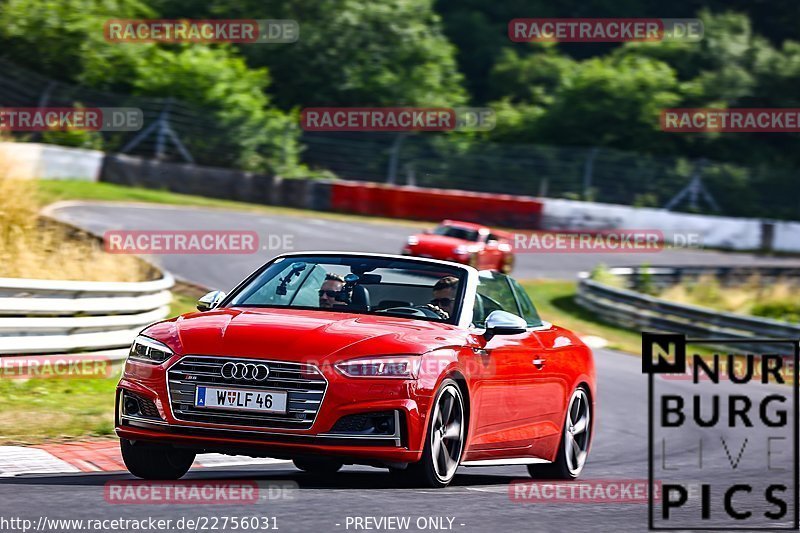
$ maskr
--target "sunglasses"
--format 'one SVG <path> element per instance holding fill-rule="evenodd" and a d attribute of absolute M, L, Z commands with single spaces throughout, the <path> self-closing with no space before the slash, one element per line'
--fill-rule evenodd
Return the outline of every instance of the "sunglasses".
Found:
<path fill-rule="evenodd" d="M 437 298 L 431 300 L 430 303 L 438 307 L 449 307 L 454 301 L 454 299 L 448 298 Z"/>
<path fill-rule="evenodd" d="M 330 298 L 334 298 L 341 293 L 341 291 L 329 290 L 324 290 L 320 289 L 318 292 L 319 296 L 321 297 L 324 295 Z"/>

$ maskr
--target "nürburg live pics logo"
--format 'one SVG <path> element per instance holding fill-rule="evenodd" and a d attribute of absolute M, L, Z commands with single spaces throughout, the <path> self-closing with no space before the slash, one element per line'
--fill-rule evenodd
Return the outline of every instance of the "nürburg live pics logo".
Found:
<path fill-rule="evenodd" d="M 642 333 L 642 369 L 648 376 L 648 459 L 650 495 L 655 485 L 660 485 L 662 498 L 649 500 L 649 529 L 654 530 L 797 530 L 800 525 L 798 510 L 798 385 L 794 371 L 798 366 L 798 339 L 687 339 L 684 335 Z M 669 379 L 676 375 L 687 375 L 687 379 Z"/>

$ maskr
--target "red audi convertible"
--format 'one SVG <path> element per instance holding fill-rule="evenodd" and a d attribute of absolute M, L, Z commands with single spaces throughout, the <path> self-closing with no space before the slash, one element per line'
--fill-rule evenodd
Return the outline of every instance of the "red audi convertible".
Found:
<path fill-rule="evenodd" d="M 594 422 L 595 374 L 592 352 L 574 333 L 542 321 L 527 294 L 515 280 L 503 274 L 437 260 L 373 254 L 312 252 L 281 255 L 257 270 L 226 295 L 216 290 L 198 301 L 198 311 L 151 325 L 133 343 L 116 395 L 116 429 L 125 463 L 132 474 L 145 479 L 178 479 L 188 471 L 197 454 L 213 452 L 290 459 L 301 471 L 332 474 L 348 463 L 386 467 L 406 482 L 435 487 L 447 486 L 459 466 L 526 464 L 534 477 L 573 479 L 581 473 L 589 451 Z"/>
<path fill-rule="evenodd" d="M 495 270 L 508 274 L 512 271 L 514 264 L 514 255 L 510 237 L 507 233 L 491 229 L 483 225 L 460 221 L 444 220 L 436 227 L 423 233 L 409 236 L 402 252 L 405 255 L 434 258 L 467 264 L 480 270 Z"/>

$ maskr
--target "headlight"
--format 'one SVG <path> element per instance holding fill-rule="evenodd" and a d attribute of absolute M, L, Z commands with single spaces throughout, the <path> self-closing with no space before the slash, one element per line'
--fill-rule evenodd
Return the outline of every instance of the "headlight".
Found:
<path fill-rule="evenodd" d="M 129 358 L 155 364 L 163 362 L 175 353 L 170 348 L 163 343 L 139 334 L 130 347 Z"/>
<path fill-rule="evenodd" d="M 407 245 L 412 246 L 419 244 L 419 239 L 415 236 L 409 236 L 407 239 Z"/>
<path fill-rule="evenodd" d="M 389 357 L 383 357 L 359 359 L 341 362 L 334 365 L 336 369 L 348 377 L 359 378 L 383 378 L 416 379 L 418 375 L 419 368 L 421 360 L 421 356 L 393 356 Z"/>

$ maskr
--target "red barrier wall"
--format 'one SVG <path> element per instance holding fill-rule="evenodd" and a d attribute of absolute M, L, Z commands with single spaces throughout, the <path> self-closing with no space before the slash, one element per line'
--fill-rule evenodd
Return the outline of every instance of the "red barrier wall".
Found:
<path fill-rule="evenodd" d="M 470 192 L 454 190 L 393 186 L 368 183 L 333 182 L 331 192 L 331 210 L 341 212 L 381 216 L 393 218 L 438 221 L 447 218 L 516 228 L 539 229 L 543 204 L 534 198 L 495 194 Z"/>

